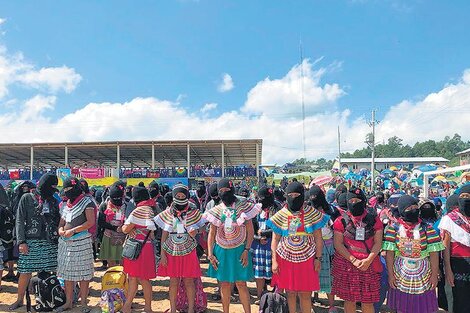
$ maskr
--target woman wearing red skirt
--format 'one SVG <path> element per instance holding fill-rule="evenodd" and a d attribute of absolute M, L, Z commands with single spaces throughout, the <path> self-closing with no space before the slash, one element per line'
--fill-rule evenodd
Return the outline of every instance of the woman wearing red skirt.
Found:
<path fill-rule="evenodd" d="M 196 251 L 197 242 L 195 239 L 197 232 L 205 223 L 196 207 L 189 203 L 189 189 L 184 185 L 178 184 L 172 189 L 173 203 L 166 210 L 161 213 L 154 219 L 157 225 L 163 230 L 161 242 L 161 258 L 157 276 L 170 277 L 169 300 L 170 298 L 171 313 L 176 313 L 176 302 L 177 292 L 180 280 L 183 279 L 188 299 L 188 313 L 194 313 L 195 303 L 195 289 L 194 278 L 200 278 L 202 273 Z"/>
<path fill-rule="evenodd" d="M 149 201 L 150 196 L 146 188 L 137 186 L 133 188 L 132 195 L 137 207 L 132 212 L 121 229 L 129 236 L 144 243 L 146 237 L 149 237 L 142 249 L 140 254 L 136 260 L 130 260 L 123 257 L 123 262 L 124 272 L 129 276 L 129 287 L 126 301 L 121 311 L 124 313 L 130 313 L 133 300 L 137 291 L 139 281 L 143 288 L 145 303 L 144 312 L 153 312 L 151 308 L 152 292 L 152 288 L 150 280 L 156 278 L 156 272 L 154 248 L 151 239 L 153 239 L 153 232 L 156 228 L 153 218 L 153 211 L 150 205 L 153 201 Z"/>
<path fill-rule="evenodd" d="M 274 232 L 271 247 L 273 252 L 272 261 L 273 278 L 271 283 L 279 288 L 286 290 L 288 300 L 289 312 L 296 312 L 296 297 L 300 297 L 302 313 L 310 313 L 312 309 L 311 296 L 312 292 L 320 290 L 319 279 L 319 273 L 321 265 L 323 243 L 321 229 L 329 222 L 329 216 L 325 215 L 313 207 L 304 205 L 304 195 L 305 191 L 303 185 L 298 182 L 292 182 L 286 188 L 287 205 L 268 220 L 267 225 Z"/>
<path fill-rule="evenodd" d="M 335 253 L 332 266 L 333 284 L 332 292 L 345 301 L 344 309 L 345 313 L 349 313 L 356 312 L 356 302 L 361 302 L 362 306 L 362 312 L 367 313 L 374 313 L 374 303 L 380 301 L 380 290 L 381 272 L 383 268 L 379 258 L 377 257 L 381 250 L 383 233 L 383 225 L 379 218 L 367 212 L 366 207 L 367 199 L 361 189 L 353 187 L 347 194 L 347 203 L 348 211 L 340 217 L 336 219 L 333 226 L 334 230 L 334 239 Z"/>

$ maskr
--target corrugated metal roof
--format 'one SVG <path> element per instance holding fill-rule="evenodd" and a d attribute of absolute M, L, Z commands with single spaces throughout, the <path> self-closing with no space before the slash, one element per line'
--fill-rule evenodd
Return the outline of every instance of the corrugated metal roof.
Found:
<path fill-rule="evenodd" d="M 375 163 L 407 163 L 424 162 L 428 163 L 443 162 L 449 162 L 449 160 L 442 157 L 409 157 L 405 158 L 375 158 Z M 369 163 L 371 162 L 371 158 L 341 158 L 341 163 Z"/>
<path fill-rule="evenodd" d="M 470 148 L 468 149 L 467 149 L 463 151 L 457 153 L 456 155 L 460 155 L 470 153 Z"/>
<path fill-rule="evenodd" d="M 224 147 L 224 158 L 226 166 L 261 164 L 262 156 L 262 139 L 245 139 L 243 140 L 203 140 L 181 141 L 131 141 L 97 142 L 53 143 L 34 143 L 0 144 L 0 166 L 17 167 L 30 167 L 30 156 L 31 146 L 34 150 L 34 164 L 38 167 L 64 167 L 65 151 L 67 146 L 69 165 L 74 166 L 83 166 L 86 162 L 87 166 L 94 166 L 115 167 L 117 162 L 117 147 L 119 146 L 121 167 L 152 167 L 152 146 L 154 147 L 155 167 L 162 167 L 187 166 L 187 160 L 188 144 L 190 148 L 190 165 L 222 164 L 222 143 Z M 257 153 L 256 149 L 258 145 L 258 162 L 256 162 Z"/>

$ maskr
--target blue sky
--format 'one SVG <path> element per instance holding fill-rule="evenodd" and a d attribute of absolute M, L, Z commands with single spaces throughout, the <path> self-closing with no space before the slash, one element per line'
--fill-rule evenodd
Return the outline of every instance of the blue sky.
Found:
<path fill-rule="evenodd" d="M 269 118 L 277 114 L 276 106 L 258 106 L 268 111 L 256 111 L 243 108 L 250 100 L 250 94 L 261 81 L 281 79 L 299 63 L 299 43 L 302 39 L 304 55 L 312 72 L 312 86 L 318 86 L 327 96 L 315 102 L 314 98 L 307 110 L 314 122 L 316 116 L 345 115 L 337 124 L 362 134 L 361 119 L 369 116 L 371 108 L 378 108 L 378 118 L 387 122 L 392 109 L 407 99 L 414 106 L 419 106 L 428 95 L 442 91 L 449 85 L 456 85 L 465 80 L 463 73 L 470 65 L 470 42 L 468 34 L 470 27 L 470 1 L 383 0 L 265 1 L 182 1 L 5 1 L 0 4 L 3 34 L 0 43 L 7 51 L 4 55 L 11 59 L 16 54 L 24 55 L 21 62 L 29 64 L 36 70 L 65 66 L 81 77 L 70 88 L 45 91 L 44 86 L 11 83 L 7 84 L 8 92 L 0 100 L 4 104 L 1 110 L 9 114 L 21 114 L 25 102 L 38 95 L 54 97 L 54 104 L 37 109 L 47 123 L 55 123 L 92 103 L 127 103 L 139 97 L 170 101 L 187 115 L 205 116 L 202 121 L 217 122 L 227 111 L 250 116 L 264 114 Z M 316 149 L 313 138 L 310 157 L 331 156 L 333 149 L 329 141 Z M 231 76 L 234 87 L 222 93 L 218 88 L 225 72 Z M 291 106 L 290 117 L 300 117 L 300 106 L 288 101 L 283 104 Z M 337 86 L 339 91 L 329 98 L 326 85 Z M 115 139 L 106 135 L 91 137 L 83 136 L 77 139 Z M 284 161 L 273 156 L 283 152 L 277 149 L 266 161 Z M 427 107 L 428 114 L 452 114 Z M 350 149 L 361 144 L 362 139 L 349 141 Z M 278 148 L 282 145 L 266 138 L 268 144 Z M 427 138 L 411 136 L 404 141 L 415 141 Z M 298 145 L 288 147 L 295 157 Z M 208 110 L 200 111 L 205 104 L 212 104 Z M 276 97 L 271 92 L 260 97 Z M 157 128 L 144 131 L 164 132 Z M 253 138 L 266 135 L 253 133 Z M 468 129 L 457 128 L 463 134 Z M 276 119 L 272 124 L 283 124 Z"/>

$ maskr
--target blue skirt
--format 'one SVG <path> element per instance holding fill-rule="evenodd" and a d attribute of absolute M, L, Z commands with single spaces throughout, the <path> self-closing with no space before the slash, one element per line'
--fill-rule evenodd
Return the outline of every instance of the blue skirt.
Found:
<path fill-rule="evenodd" d="M 222 282 L 228 282 L 233 283 L 239 281 L 252 281 L 254 277 L 254 273 L 253 269 L 252 258 L 249 251 L 248 254 L 248 265 L 244 268 L 240 262 L 240 258 L 244 250 L 244 245 L 235 248 L 229 249 L 225 249 L 216 244 L 214 248 L 214 255 L 217 259 L 219 263 L 216 271 L 210 263 L 208 271 L 208 276 L 216 279 Z"/>
<path fill-rule="evenodd" d="M 254 240 L 252 246 L 251 250 L 254 268 L 254 277 L 258 279 L 272 279 L 272 260 L 271 243 L 271 239 L 268 239 L 267 243 L 264 245 L 261 244 L 259 240 Z"/>
<path fill-rule="evenodd" d="M 332 240 L 328 241 L 325 241 L 322 252 L 322 257 L 321 268 L 319 276 L 320 282 L 320 292 L 327 293 L 331 293 L 332 285 L 331 262 L 332 257 L 335 252 L 334 246 Z"/>
<path fill-rule="evenodd" d="M 35 239 L 31 240 L 26 240 L 26 244 L 28 245 L 29 254 L 21 254 L 20 252 L 18 263 L 18 273 L 31 273 L 38 272 L 42 270 L 50 272 L 54 272 L 57 270 L 58 248 L 57 243 L 50 242 L 46 240 L 38 240 Z"/>

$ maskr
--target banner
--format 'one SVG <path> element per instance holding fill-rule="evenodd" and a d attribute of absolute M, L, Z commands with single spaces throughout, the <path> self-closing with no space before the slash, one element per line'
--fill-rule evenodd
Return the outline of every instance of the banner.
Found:
<path fill-rule="evenodd" d="M 72 176 L 72 173 L 70 168 L 61 168 L 56 170 L 56 174 L 60 182 L 61 179 L 62 181 L 67 178 Z"/>
<path fill-rule="evenodd" d="M 80 171 L 80 175 L 82 178 L 89 179 L 95 179 L 104 178 L 105 176 L 105 170 L 102 168 L 81 168 Z"/>
<path fill-rule="evenodd" d="M 10 179 L 15 180 L 21 179 L 20 178 L 20 174 L 18 170 L 13 170 L 15 171 L 10 171 L 9 176 L 10 174 Z"/>

